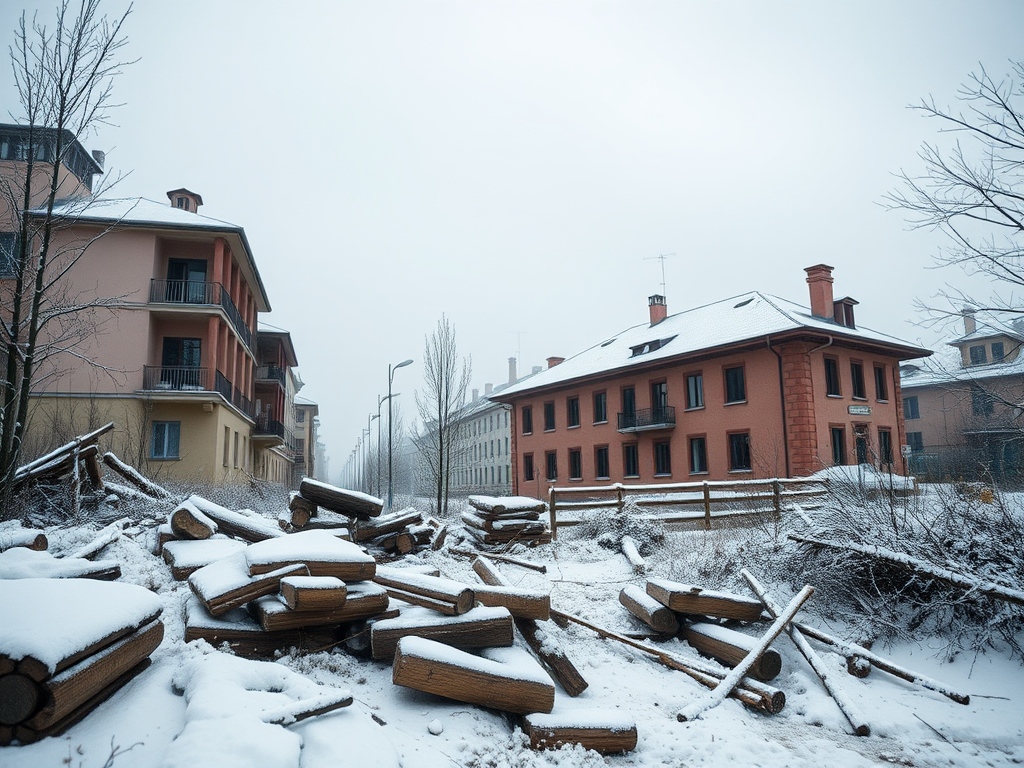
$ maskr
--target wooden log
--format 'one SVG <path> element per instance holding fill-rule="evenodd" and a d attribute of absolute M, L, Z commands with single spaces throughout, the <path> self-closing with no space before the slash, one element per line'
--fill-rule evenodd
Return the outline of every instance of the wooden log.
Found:
<path fill-rule="evenodd" d="M 289 502 L 288 506 L 293 524 L 300 528 L 304 527 L 312 517 L 316 516 L 318 509 L 317 505 L 304 497 L 298 492 L 292 491 L 289 495 Z"/>
<path fill-rule="evenodd" d="M 74 559 L 88 559 L 94 556 L 107 546 L 120 538 L 125 524 L 131 520 L 124 518 L 108 525 L 99 531 L 91 541 L 70 554 L 66 555 L 67 558 Z"/>
<path fill-rule="evenodd" d="M 36 470 L 40 468 L 63 460 L 73 453 L 96 443 L 101 436 L 114 428 L 115 424 L 111 422 L 93 431 L 81 436 L 47 454 L 32 461 L 16 470 L 14 478 L 15 486 L 33 477 Z"/>
<path fill-rule="evenodd" d="M 699 587 L 678 583 L 663 579 L 648 579 L 646 592 L 671 610 L 684 614 L 703 615 L 749 622 L 757 621 L 760 617 L 762 609 L 761 603 L 757 600 L 726 592 L 705 590 Z"/>
<path fill-rule="evenodd" d="M 279 587 L 281 600 L 293 611 L 321 611 L 338 609 L 344 605 L 347 597 L 347 587 L 343 581 L 335 577 L 321 577 L 315 576 L 305 577 L 293 576 L 282 579 Z"/>
<path fill-rule="evenodd" d="M 171 514 L 168 521 L 175 536 L 181 539 L 207 539 L 218 532 L 217 523 L 197 508 L 190 500 L 186 499 Z"/>
<path fill-rule="evenodd" d="M 683 638 L 697 651 L 712 657 L 733 668 L 741 663 L 757 642 L 756 638 L 719 625 L 701 622 L 695 622 L 685 626 L 683 630 Z M 764 682 L 772 681 L 781 672 L 782 662 L 781 655 L 773 649 L 767 648 L 749 669 L 749 675 Z"/>
<path fill-rule="evenodd" d="M 245 544 L 234 539 L 217 538 L 201 540 L 169 540 L 163 547 L 162 554 L 165 561 L 171 568 L 172 575 L 175 580 L 184 581 L 194 572 L 223 558 L 244 551 Z"/>
<path fill-rule="evenodd" d="M 677 719 L 682 722 L 693 720 L 709 709 L 716 706 L 726 698 L 756 662 L 775 638 L 780 634 L 802 606 L 814 593 L 814 588 L 807 584 L 789 604 L 746 656 L 713 690 L 702 698 L 692 702 L 677 713 Z"/>
<path fill-rule="evenodd" d="M 521 665 L 509 665 L 476 656 L 422 637 L 404 637 L 397 645 L 393 667 L 393 680 L 394 684 L 496 709 L 517 713 L 550 712 L 554 703 L 554 687 L 539 666 L 535 672 L 523 669 Z"/>
<path fill-rule="evenodd" d="M 414 607 L 402 613 L 399 618 L 375 622 L 371 629 L 371 647 L 373 659 L 391 659 L 400 639 L 407 636 L 413 636 L 430 638 L 458 648 L 480 648 L 512 645 L 513 639 L 512 618 L 506 609 L 480 607 L 458 616 L 444 616 L 423 607 Z"/>
<path fill-rule="evenodd" d="M 433 537 L 431 543 L 431 550 L 436 551 L 440 550 L 443 546 L 448 534 L 449 529 L 447 523 L 438 527 Z"/>
<path fill-rule="evenodd" d="M 249 573 L 254 576 L 276 570 L 288 564 L 300 562 L 306 566 L 310 576 L 332 576 L 347 582 L 372 579 L 376 571 L 375 559 L 356 545 L 320 530 L 308 530 L 253 544 L 245 549 L 245 555 Z"/>
<path fill-rule="evenodd" d="M 435 532 L 435 529 L 428 525 L 424 524 L 408 525 L 406 531 L 413 539 L 417 545 L 424 545 L 431 542 Z"/>
<path fill-rule="evenodd" d="M 120 566 L 116 561 L 108 560 L 89 561 L 85 559 L 69 557 L 57 558 L 47 551 L 37 551 L 19 547 L 0 553 L 0 580 L 16 580 L 24 578 L 77 579 L 112 580 L 119 578 L 121 574 Z"/>
<path fill-rule="evenodd" d="M 300 628 L 339 624 L 363 619 L 377 615 L 388 608 L 388 596 L 383 588 L 370 582 L 359 582 L 348 585 L 345 603 L 340 608 L 318 611 L 296 611 L 289 608 L 275 596 L 266 596 L 258 599 L 250 604 L 250 612 L 267 633 Z"/>
<path fill-rule="evenodd" d="M 379 516 L 383 508 L 383 500 L 363 493 L 339 488 L 306 477 L 301 480 L 299 491 L 304 498 L 322 507 L 357 519 L 364 520 Z"/>
<path fill-rule="evenodd" d="M 265 723 L 283 725 L 289 725 L 313 717 L 328 713 L 349 706 L 353 703 L 353 698 L 347 690 L 340 690 L 323 693 L 309 699 L 297 701 L 287 705 L 260 713 L 260 717 Z"/>
<path fill-rule="evenodd" d="M 351 540 L 350 530 L 353 522 L 349 517 L 329 510 L 319 510 L 316 516 L 310 518 L 303 528 L 303 530 L 327 530 L 338 533 L 345 531 L 345 538 Z"/>
<path fill-rule="evenodd" d="M 509 513 L 516 514 L 532 512 L 539 513 L 545 511 L 546 507 L 544 501 L 535 498 L 522 496 L 504 497 L 497 497 L 482 495 L 470 495 L 468 499 L 469 505 L 481 512 L 497 515 Z"/>
<path fill-rule="evenodd" d="M 133 668 L 141 661 L 149 656 L 160 644 L 164 630 L 162 622 L 156 620 L 45 681 L 43 685 L 47 693 L 47 702 L 27 723 L 28 727 L 35 731 L 45 730 L 57 724 Z"/>
<path fill-rule="evenodd" d="M 161 555 L 165 544 L 169 541 L 176 540 L 176 537 L 173 532 L 169 523 L 164 523 L 157 527 L 155 535 L 155 549 L 154 554 Z"/>
<path fill-rule="evenodd" d="M 661 635 L 675 635 L 679 630 L 680 625 L 676 614 L 636 585 L 628 585 L 620 591 L 619 602 L 632 614 Z"/>
<path fill-rule="evenodd" d="M 219 616 L 260 597 L 278 592 L 281 579 L 289 576 L 310 575 L 306 566 L 300 563 L 289 565 L 265 574 L 250 577 L 244 552 L 239 552 L 199 569 L 188 577 L 188 583 L 193 592 L 212 616 Z"/>
<path fill-rule="evenodd" d="M 805 658 L 852 727 L 856 736 L 870 736 L 870 727 L 856 706 L 848 698 L 799 630 L 790 623 L 786 628 L 786 632 L 796 647 Z M 770 615 L 775 619 L 783 610 L 771 597 L 757 579 L 746 569 L 742 569 L 741 574 Z"/>
<path fill-rule="evenodd" d="M 626 535 L 621 539 L 621 549 L 624 555 L 632 567 L 635 574 L 645 574 L 647 567 L 646 562 L 640 554 L 637 546 L 634 540 L 630 536 Z"/>
<path fill-rule="evenodd" d="M 517 518 L 486 519 L 468 512 L 462 512 L 461 517 L 462 522 L 466 525 L 482 531 L 497 533 L 514 533 L 521 532 L 525 534 L 534 533 L 543 533 L 546 529 L 546 524 L 539 520 L 525 520 Z"/>
<path fill-rule="evenodd" d="M 551 542 L 552 538 L 550 531 L 531 533 L 521 531 L 503 532 L 489 532 L 481 531 L 471 527 L 464 528 L 478 544 L 487 546 L 499 544 L 509 544 L 517 542 L 532 546 Z"/>
<path fill-rule="evenodd" d="M 373 579 L 376 583 L 405 592 L 430 598 L 438 601 L 453 604 L 456 614 L 464 614 L 473 608 L 475 601 L 474 591 L 463 583 L 447 579 L 411 573 L 401 569 L 379 567 Z"/>
<path fill-rule="evenodd" d="M 133 468 L 123 462 L 112 452 L 106 452 L 103 457 L 104 463 L 111 469 L 143 493 L 151 497 L 159 499 L 170 499 L 173 495 L 162 487 L 146 478 Z"/>
<path fill-rule="evenodd" d="M 42 700 L 43 695 L 37 682 L 27 675 L 12 673 L 0 675 L 0 726 L 14 726 L 27 720 L 37 711 Z"/>
<path fill-rule="evenodd" d="M 187 500 L 216 523 L 220 532 L 254 543 L 287 535 L 283 531 L 272 525 L 269 520 L 253 513 L 247 514 L 240 511 L 233 511 L 197 495 L 192 495 Z"/>
<path fill-rule="evenodd" d="M 410 525 L 421 523 L 423 519 L 422 514 L 411 507 L 409 507 L 400 511 L 366 520 L 360 521 L 353 531 L 353 540 L 357 542 L 368 541 L 389 534 L 400 532 Z"/>
<path fill-rule="evenodd" d="M 88 447 L 80 453 L 90 484 L 94 491 L 101 493 L 105 492 L 105 488 L 98 458 L 98 448 L 94 445 Z"/>
<path fill-rule="evenodd" d="M 430 609 L 446 616 L 452 616 L 459 615 L 455 604 L 426 596 L 408 592 L 392 587 L 385 587 L 388 596 L 396 600 L 400 600 L 411 605 L 415 605 Z"/>
<path fill-rule="evenodd" d="M 529 737 L 531 748 L 537 750 L 556 748 L 568 744 L 576 744 L 603 754 L 629 752 L 636 748 L 638 737 L 635 721 L 616 710 L 572 710 L 567 712 L 547 714 L 533 713 L 526 715 L 523 721 L 523 731 Z"/>
<path fill-rule="evenodd" d="M 547 621 L 550 617 L 550 595 L 546 593 L 509 586 L 474 586 L 475 600 L 482 605 L 490 607 L 505 607 L 514 617 L 534 620 Z"/>
<path fill-rule="evenodd" d="M 46 551 L 48 547 L 48 539 L 43 531 L 32 529 L 16 529 L 12 531 L 0 531 L 0 552 L 17 547 L 21 547 L 36 551 Z"/>

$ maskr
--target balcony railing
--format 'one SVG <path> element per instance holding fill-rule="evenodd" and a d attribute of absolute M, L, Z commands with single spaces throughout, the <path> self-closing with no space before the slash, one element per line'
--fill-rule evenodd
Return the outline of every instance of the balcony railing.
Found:
<path fill-rule="evenodd" d="M 637 432 L 641 431 L 674 428 L 676 423 L 675 410 L 674 406 L 664 406 L 656 408 L 636 410 L 632 413 L 618 413 L 618 432 Z"/>
<path fill-rule="evenodd" d="M 283 387 L 286 381 L 285 374 L 285 369 L 275 365 L 266 365 L 257 367 L 256 380 L 275 380 Z"/>
<path fill-rule="evenodd" d="M 208 389 L 209 369 L 200 367 L 184 366 L 144 366 L 143 390 L 191 391 L 203 391 Z"/>
<path fill-rule="evenodd" d="M 270 418 L 265 414 L 256 417 L 256 425 L 255 434 L 262 435 L 274 435 L 283 439 L 285 435 L 284 425 L 280 422 Z"/>
<path fill-rule="evenodd" d="M 227 401 L 231 403 L 233 387 L 230 381 L 218 370 L 215 377 L 215 390 Z"/>
<path fill-rule="evenodd" d="M 150 303 L 171 303 L 221 307 L 237 332 L 247 346 L 252 350 L 252 334 L 227 291 L 220 282 L 159 279 L 151 279 Z"/>

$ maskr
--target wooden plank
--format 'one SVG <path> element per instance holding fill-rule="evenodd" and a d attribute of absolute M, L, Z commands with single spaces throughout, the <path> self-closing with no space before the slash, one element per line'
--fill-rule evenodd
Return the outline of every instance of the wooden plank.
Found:
<path fill-rule="evenodd" d="M 530 713 L 523 720 L 523 731 L 529 737 L 531 748 L 536 750 L 556 748 L 568 744 L 576 744 L 603 754 L 629 752 L 636 748 L 638 738 L 636 723 L 616 710 L 573 710 L 559 714 L 555 713 L 550 714 Z"/>
<path fill-rule="evenodd" d="M 448 579 L 412 573 L 402 569 L 379 567 L 373 579 L 376 583 L 405 592 L 429 598 L 433 600 L 452 604 L 456 615 L 465 613 L 471 610 L 475 603 L 474 591 L 468 585 Z"/>
<path fill-rule="evenodd" d="M 397 645 L 393 667 L 393 680 L 394 684 L 470 703 L 515 713 L 550 712 L 554 703 L 554 688 L 549 679 L 546 683 L 537 675 L 525 680 L 520 668 L 481 658 L 422 637 L 405 637 Z"/>
<path fill-rule="evenodd" d="M 321 577 L 315 576 L 305 577 L 296 576 L 283 578 L 279 587 L 281 599 L 293 611 L 316 611 L 333 610 L 343 607 L 347 598 L 347 587 L 343 581 L 334 577 Z"/>
<path fill-rule="evenodd" d="M 332 576 L 347 582 L 360 581 L 373 578 L 376 571 L 375 559 L 356 545 L 320 530 L 308 530 L 253 544 L 245 549 L 245 556 L 249 574 L 254 576 L 276 570 L 291 563 L 301 563 L 306 566 L 310 576 Z"/>
<path fill-rule="evenodd" d="M 705 590 L 702 588 L 662 579 L 648 579 L 646 592 L 671 610 L 681 613 L 695 615 L 703 615 L 749 622 L 757 621 L 761 617 L 762 608 L 761 603 L 757 600 L 726 592 Z"/>
<path fill-rule="evenodd" d="M 675 635 L 679 630 L 680 626 L 678 618 L 674 612 L 656 600 L 639 587 L 635 585 L 628 585 L 620 591 L 619 602 L 633 615 L 661 635 Z"/>
<path fill-rule="evenodd" d="M 399 618 L 375 622 L 371 629 L 371 648 L 373 659 L 392 659 L 400 639 L 407 636 L 426 637 L 459 648 L 473 648 L 511 646 L 513 641 L 512 617 L 506 609 L 479 607 L 459 616 L 444 616 L 425 608 L 415 607 L 402 613 Z"/>
<path fill-rule="evenodd" d="M 357 542 L 367 541 L 385 535 L 399 532 L 411 525 L 421 523 L 423 519 L 422 514 L 411 507 L 399 511 L 359 522 L 353 531 L 353 540 Z"/>
<path fill-rule="evenodd" d="M 244 552 L 239 552 L 195 571 L 188 579 L 189 586 L 211 615 L 218 616 L 258 598 L 278 592 L 281 579 L 289 576 L 310 575 L 306 566 L 300 563 L 286 566 L 272 572 L 255 576 L 249 575 Z"/>
<path fill-rule="evenodd" d="M 359 582 L 347 586 L 347 595 L 344 605 L 335 609 L 319 611 L 296 611 L 289 608 L 274 595 L 265 596 L 256 600 L 249 605 L 250 612 L 266 632 L 274 632 L 299 628 L 332 625 L 361 620 L 379 614 L 388 608 L 388 596 L 384 589 L 370 582 Z"/>

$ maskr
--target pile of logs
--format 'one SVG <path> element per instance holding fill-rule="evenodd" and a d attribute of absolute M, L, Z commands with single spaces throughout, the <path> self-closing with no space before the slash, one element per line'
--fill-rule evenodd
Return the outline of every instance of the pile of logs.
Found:
<path fill-rule="evenodd" d="M 467 498 L 474 511 L 463 513 L 461 518 L 466 530 L 479 545 L 506 545 L 513 542 L 520 542 L 531 546 L 551 542 L 551 533 L 540 516 L 547 508 L 543 501 L 527 497 L 497 497 L 474 495 Z"/>
<path fill-rule="evenodd" d="M 428 545 L 435 549 L 439 548 L 448 530 L 440 522 L 429 516 L 425 522 L 423 515 L 411 507 L 402 510 L 367 520 L 357 522 L 353 530 L 353 540 L 369 547 L 377 547 L 392 554 L 403 555 L 414 553 Z"/>
<path fill-rule="evenodd" d="M 0 747 L 16 740 L 24 744 L 61 733 L 89 713 L 149 665 L 149 656 L 162 641 L 161 600 L 142 587 L 83 580 L 26 579 L 14 581 L 0 580 L 0 605 L 4 605 L 4 620 L 0 625 Z M 73 625 L 67 624 L 70 616 L 76 617 Z"/>

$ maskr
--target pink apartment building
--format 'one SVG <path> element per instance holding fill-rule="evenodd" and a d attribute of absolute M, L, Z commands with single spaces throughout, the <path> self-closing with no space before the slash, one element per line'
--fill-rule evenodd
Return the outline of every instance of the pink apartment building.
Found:
<path fill-rule="evenodd" d="M 512 492 L 541 497 L 552 484 L 659 483 L 807 475 L 834 464 L 870 463 L 902 474 L 905 470 L 900 448 L 905 442 L 898 363 L 931 354 L 928 350 L 855 324 L 853 298 L 833 299 L 832 267 L 822 264 L 806 269 L 810 308 L 755 291 L 669 316 L 664 296 L 649 297 L 649 322 L 628 329 L 568 359 L 549 357 L 547 369 L 491 397 L 512 407 Z"/>

